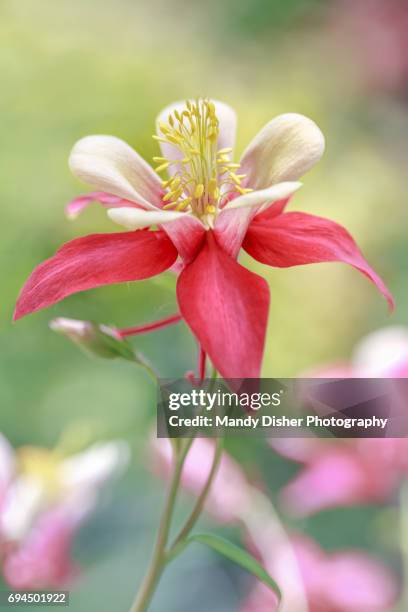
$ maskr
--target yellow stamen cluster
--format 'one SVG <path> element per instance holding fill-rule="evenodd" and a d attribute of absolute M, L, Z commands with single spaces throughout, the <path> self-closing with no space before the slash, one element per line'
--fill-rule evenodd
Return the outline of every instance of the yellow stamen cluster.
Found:
<path fill-rule="evenodd" d="M 40 483 L 43 488 L 45 493 L 50 497 L 54 497 L 57 493 L 60 487 L 60 458 L 55 452 L 40 448 L 32 447 L 24 447 L 19 450 L 18 454 L 20 473 L 26 477 L 34 479 Z"/>
<path fill-rule="evenodd" d="M 214 103 L 207 99 L 199 99 L 194 102 L 187 101 L 183 111 L 176 111 L 168 116 L 168 123 L 159 122 L 160 135 L 152 136 L 155 140 L 177 147 L 180 153 L 180 159 L 170 160 L 165 157 L 152 158 L 158 165 L 156 172 L 168 170 L 172 165 L 176 168 L 168 180 L 163 181 L 163 188 L 167 190 L 163 198 L 164 204 L 163 208 L 191 212 L 202 220 L 207 225 L 211 228 L 215 217 L 230 193 L 236 192 L 243 194 L 252 190 L 241 186 L 241 181 L 245 178 L 245 174 L 237 174 L 239 165 L 230 161 L 231 148 L 218 149 L 219 124 Z"/>

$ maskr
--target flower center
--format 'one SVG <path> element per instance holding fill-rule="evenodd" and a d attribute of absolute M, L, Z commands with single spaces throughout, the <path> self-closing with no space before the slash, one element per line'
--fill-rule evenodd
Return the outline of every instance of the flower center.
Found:
<path fill-rule="evenodd" d="M 237 173 L 240 165 L 230 161 L 231 148 L 218 149 L 219 124 L 214 103 L 207 99 L 199 99 L 194 102 L 187 101 L 185 107 L 181 112 L 176 110 L 168 116 L 168 123 L 159 122 L 160 135 L 152 138 L 177 148 L 179 153 L 178 159 L 169 159 L 165 157 L 154 157 L 153 160 L 158 163 L 157 172 L 168 170 L 170 175 L 168 180 L 163 181 L 163 186 L 167 191 L 163 198 L 164 204 L 163 208 L 190 212 L 202 220 L 206 226 L 213 227 L 214 220 L 222 206 L 230 199 L 230 195 L 238 193 L 243 194 L 252 190 L 240 186 L 246 175 Z"/>
<path fill-rule="evenodd" d="M 24 476 L 36 480 L 43 488 L 45 494 L 50 497 L 54 497 L 60 489 L 60 457 L 54 452 L 39 448 L 33 447 L 22 447 L 18 453 L 20 473 Z"/>

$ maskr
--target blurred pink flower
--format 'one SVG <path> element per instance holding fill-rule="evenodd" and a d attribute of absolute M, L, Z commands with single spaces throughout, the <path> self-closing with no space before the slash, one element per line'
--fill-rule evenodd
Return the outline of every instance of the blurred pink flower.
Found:
<path fill-rule="evenodd" d="M 243 472 L 237 463 L 228 454 L 223 453 L 218 470 L 208 497 L 205 508 L 218 522 L 225 523 L 239 521 L 249 502 L 249 484 Z M 214 441 L 206 438 L 197 438 L 194 442 L 185 462 L 181 480 L 183 488 L 190 493 L 197 495 L 202 491 L 210 472 L 214 450 Z M 155 472 L 159 475 L 166 477 L 170 474 L 172 462 L 172 449 L 169 439 L 153 437 L 152 442 L 152 465 Z"/>
<path fill-rule="evenodd" d="M 327 364 L 311 370 L 303 375 L 320 378 L 340 378 L 344 377 L 365 378 L 408 378 L 408 328 L 393 326 L 389 326 L 371 333 L 358 343 L 354 349 L 349 363 Z"/>
<path fill-rule="evenodd" d="M 77 504 L 73 507 L 64 506 L 42 513 L 27 536 L 19 546 L 10 546 L 5 557 L 3 565 L 3 573 L 6 581 L 13 589 L 39 589 L 62 586 L 72 581 L 79 573 L 79 568 L 73 561 L 71 557 L 72 542 L 81 523 L 90 509 Z"/>
<path fill-rule="evenodd" d="M 78 574 L 78 568 L 71 558 L 72 542 L 81 524 L 95 507 L 101 487 L 126 466 L 129 458 L 129 450 L 127 444 L 121 441 L 96 444 L 77 454 L 69 456 L 61 455 L 58 448 L 53 451 L 42 448 L 26 447 L 14 451 L 4 437 L 0 435 L 0 468 L 0 561 L 5 579 L 11 587 L 18 589 L 56 588 L 64 585 Z"/>
<path fill-rule="evenodd" d="M 397 598 L 397 587 L 394 577 L 383 564 L 366 554 L 351 550 L 329 554 L 325 553 L 312 539 L 297 535 L 291 538 L 291 546 L 295 555 L 303 582 L 310 612 L 385 612 L 390 611 Z M 259 582 L 255 587 L 242 607 L 240 612 L 273 612 L 277 610 L 275 597 L 272 592 Z M 272 540 L 269 550 L 269 555 L 260 559 L 269 573 L 274 576 L 280 570 L 281 558 Z M 263 552 L 266 548 L 264 540 L 261 544 Z M 257 541 L 251 544 L 257 549 Z"/>
<path fill-rule="evenodd" d="M 205 508 L 220 523 L 233 522 L 239 525 L 249 548 L 279 585 L 284 595 L 280 610 L 286 612 L 385 612 L 396 597 L 397 590 L 394 578 L 382 564 L 359 552 L 351 551 L 327 555 L 312 540 L 298 536 L 289 539 L 266 495 L 250 483 L 242 470 L 229 455 L 224 452 L 219 471 Z M 197 495 L 201 492 L 209 472 L 214 449 L 214 440 L 198 437 L 193 445 L 185 465 L 182 477 L 182 486 L 189 492 Z M 278 612 L 278 602 L 275 594 L 258 581 L 242 607 L 240 612 Z M 170 471 L 172 451 L 170 440 L 151 438 L 152 467 L 159 475 L 168 477 Z M 305 439 L 304 451 L 310 446 Z"/>
<path fill-rule="evenodd" d="M 296 562 L 287 543 L 287 536 L 268 499 L 257 487 L 250 483 L 241 467 L 224 451 L 217 475 L 210 490 L 205 509 L 218 523 L 234 523 L 241 528 L 246 538 L 259 542 L 263 539 L 267 544 L 267 551 L 273 540 L 273 550 L 281 550 L 281 566 L 285 570 L 279 573 L 275 577 L 285 595 L 285 602 L 281 608 L 281 612 L 307 612 L 307 607 L 303 604 L 304 597 Z M 196 438 L 187 457 L 182 476 L 182 485 L 186 491 L 197 497 L 203 489 L 209 473 L 215 448 L 214 440 L 205 438 Z M 172 452 L 170 440 L 166 439 L 151 438 L 152 460 L 150 464 L 158 475 L 168 477 L 170 472 Z M 277 601 L 272 591 L 269 596 L 272 600 Z M 273 612 L 274 608 L 269 607 L 267 612 Z"/>
<path fill-rule="evenodd" d="M 303 456 L 296 450 L 293 455 L 285 442 L 276 440 L 271 443 L 275 450 L 288 458 L 302 462 L 305 466 L 281 492 L 280 497 L 285 509 L 297 516 L 306 516 L 322 510 L 339 506 L 381 502 L 387 499 L 396 491 L 401 480 L 406 476 L 407 470 L 408 443 L 406 439 L 373 439 L 342 440 L 330 441 L 318 439 L 311 440 Z M 297 440 L 291 440 L 292 447 L 297 445 Z"/>
<path fill-rule="evenodd" d="M 408 88 L 408 6 L 406 0 L 339 0 L 334 7 L 334 27 L 343 52 L 344 48 L 350 49 L 361 70 L 361 78 L 366 84 L 377 89 L 394 92 L 405 92 Z"/>
<path fill-rule="evenodd" d="M 294 515 L 305 516 L 326 508 L 384 501 L 397 491 L 400 482 L 408 475 L 408 438 L 391 438 L 377 439 L 364 438 L 351 440 L 337 440 L 331 441 L 319 439 L 280 440 L 276 439 L 270 441 L 271 446 L 278 452 L 288 458 L 301 463 L 305 466 L 283 490 L 281 496 L 284 506 Z M 344 378 L 399 377 L 403 378 L 408 376 L 408 330 L 404 328 L 390 327 L 372 333 L 359 343 L 353 353 L 350 363 L 324 366 L 308 372 L 304 376 L 322 378 Z"/>

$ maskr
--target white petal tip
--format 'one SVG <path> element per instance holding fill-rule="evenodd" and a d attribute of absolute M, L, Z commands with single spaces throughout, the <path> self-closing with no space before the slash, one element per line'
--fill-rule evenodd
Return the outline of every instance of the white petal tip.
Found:
<path fill-rule="evenodd" d="M 153 225 L 159 225 L 176 220 L 187 215 L 189 213 L 185 213 L 173 211 L 163 211 L 158 209 L 157 211 L 148 211 L 141 209 L 126 207 L 122 207 L 120 208 L 112 208 L 107 211 L 108 216 L 111 220 L 127 229 L 132 230 L 139 229 Z"/>
<path fill-rule="evenodd" d="M 269 123 L 275 122 L 280 125 L 281 129 L 285 127 L 292 132 L 292 137 L 296 137 L 299 143 L 308 144 L 310 155 L 313 155 L 313 162 L 316 162 L 323 155 L 325 148 L 325 138 L 321 130 L 315 121 L 304 115 L 297 113 L 286 113 L 276 118 Z"/>
<path fill-rule="evenodd" d="M 246 173 L 251 186 L 258 189 L 264 188 L 268 185 L 280 182 L 296 180 L 313 167 L 321 158 L 325 149 L 325 139 L 323 133 L 314 121 L 300 114 L 294 113 L 288 113 L 274 118 L 262 128 L 245 150 L 241 159 L 242 172 Z"/>
<path fill-rule="evenodd" d="M 295 181 L 291 182 L 287 182 L 286 184 L 290 190 L 289 196 L 291 192 L 292 193 L 293 193 L 300 189 L 303 185 L 303 183 L 299 181 Z"/>
<path fill-rule="evenodd" d="M 68 220 L 72 221 L 77 219 L 79 217 L 79 213 L 77 212 L 65 211 L 65 216 Z"/>
<path fill-rule="evenodd" d="M 267 203 L 272 203 L 289 197 L 304 185 L 302 182 L 296 181 L 289 181 L 276 184 L 266 189 L 254 191 L 238 197 L 227 204 L 223 210 L 230 210 L 239 208 L 256 206 Z"/>

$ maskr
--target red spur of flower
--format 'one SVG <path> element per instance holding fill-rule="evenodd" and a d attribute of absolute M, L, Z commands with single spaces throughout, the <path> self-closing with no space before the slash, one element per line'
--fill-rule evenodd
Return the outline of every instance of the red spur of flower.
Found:
<path fill-rule="evenodd" d="M 350 264 L 368 277 L 384 295 L 393 308 L 393 299 L 383 282 L 366 261 L 349 233 L 336 222 L 300 212 L 284 212 L 290 197 L 302 185 L 297 180 L 318 162 L 324 150 L 324 136 L 313 121 L 299 114 L 284 114 L 270 121 L 249 144 L 238 163 L 232 161 L 236 122 L 235 112 L 223 103 L 205 99 L 172 105 L 159 114 L 155 138 L 161 145 L 161 156 L 153 159 L 158 165 L 155 171 L 125 142 L 112 136 L 87 136 L 75 145 L 70 157 L 70 167 L 74 174 L 97 190 L 72 202 L 67 207 L 68 216 L 74 217 L 95 199 L 106 207 L 110 219 L 128 229 L 123 233 L 89 235 L 67 243 L 52 257 L 36 268 L 23 288 L 17 303 L 14 319 L 51 305 L 76 292 L 115 283 L 146 279 L 171 268 L 178 273 L 177 296 L 181 315 L 216 368 L 226 378 L 259 377 L 264 347 L 269 305 L 269 290 L 266 280 L 236 262 L 241 247 L 259 262 L 276 267 L 287 267 L 319 262 L 338 261 Z M 158 172 L 167 172 L 165 180 L 160 179 Z"/>

